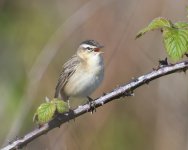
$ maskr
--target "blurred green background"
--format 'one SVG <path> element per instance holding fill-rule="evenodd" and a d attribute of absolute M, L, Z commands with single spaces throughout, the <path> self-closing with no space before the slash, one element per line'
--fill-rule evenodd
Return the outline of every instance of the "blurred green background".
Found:
<path fill-rule="evenodd" d="M 154 18 L 160 16 L 166 17 L 174 21 L 187 21 L 186 12 L 187 0 L 169 0 L 79 0 L 75 1 L 71 0 L 19 0 L 15 1 L 9 0 L 0 0 L 0 107 L 0 142 L 2 147 L 10 141 L 27 133 L 37 127 L 32 121 L 33 115 L 37 107 L 44 101 L 46 96 L 52 98 L 54 94 L 54 90 L 62 65 L 70 56 L 74 54 L 79 43 L 87 39 L 95 39 L 105 46 L 104 52 L 105 66 L 105 77 L 103 83 L 91 97 L 95 98 L 106 92 L 110 91 L 114 88 L 130 81 L 132 77 L 136 77 L 150 71 L 158 64 L 158 60 L 166 57 L 161 38 L 160 32 L 153 32 L 135 41 L 135 36 L 138 31 L 149 23 Z M 187 75 L 182 73 L 178 73 L 161 78 L 151 83 L 136 90 L 134 97 L 122 98 L 106 105 L 98 110 L 93 115 L 87 114 L 67 123 L 30 143 L 23 149 L 48 150 L 89 150 L 152 150 L 184 150 L 188 149 L 188 90 Z"/>

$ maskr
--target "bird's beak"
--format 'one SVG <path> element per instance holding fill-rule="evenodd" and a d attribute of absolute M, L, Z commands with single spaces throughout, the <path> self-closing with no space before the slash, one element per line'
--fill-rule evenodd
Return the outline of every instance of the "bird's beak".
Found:
<path fill-rule="evenodd" d="M 103 53 L 105 53 L 100 50 L 105 46 L 100 46 L 94 49 L 95 52 Z"/>

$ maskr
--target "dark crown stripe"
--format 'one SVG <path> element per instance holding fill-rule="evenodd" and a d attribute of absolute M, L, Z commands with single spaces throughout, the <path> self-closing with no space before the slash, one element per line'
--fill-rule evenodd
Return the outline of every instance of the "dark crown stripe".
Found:
<path fill-rule="evenodd" d="M 97 42 L 98 41 L 93 40 L 86 40 L 81 43 L 82 44 L 86 44 L 98 47 L 102 46 Z"/>

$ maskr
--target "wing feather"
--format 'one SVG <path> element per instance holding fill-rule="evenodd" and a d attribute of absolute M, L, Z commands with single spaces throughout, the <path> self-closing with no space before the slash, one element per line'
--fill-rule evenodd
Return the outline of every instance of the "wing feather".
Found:
<path fill-rule="evenodd" d="M 75 72 L 76 68 L 80 62 L 80 59 L 75 55 L 74 55 L 64 64 L 63 69 L 58 80 L 55 91 L 55 94 L 54 98 L 58 98 L 60 94 L 62 96 L 60 97 L 64 100 L 67 100 L 67 96 L 66 95 L 62 95 L 63 91 L 62 93 L 64 87 L 69 79 L 72 75 Z"/>

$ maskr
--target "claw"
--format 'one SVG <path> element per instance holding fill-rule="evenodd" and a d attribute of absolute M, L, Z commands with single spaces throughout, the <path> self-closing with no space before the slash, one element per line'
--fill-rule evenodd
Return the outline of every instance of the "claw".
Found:
<path fill-rule="evenodd" d="M 88 96 L 87 98 L 88 100 L 88 104 L 89 102 L 90 108 L 87 110 L 92 112 L 90 113 L 93 114 L 94 110 L 96 112 L 95 102 L 94 102 L 92 98 Z"/>

